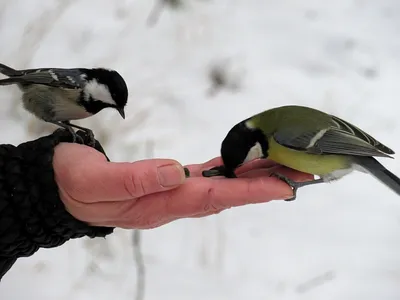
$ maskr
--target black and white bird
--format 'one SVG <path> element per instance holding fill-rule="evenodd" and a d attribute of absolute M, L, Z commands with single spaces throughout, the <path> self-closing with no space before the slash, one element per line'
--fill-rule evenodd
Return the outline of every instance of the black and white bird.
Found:
<path fill-rule="evenodd" d="M 9 77 L 0 80 L 0 85 L 9 85 L 16 84 L 23 93 L 22 97 L 23 107 L 38 118 L 44 121 L 55 124 L 68 130 L 73 136 L 74 143 L 78 137 L 72 127 L 83 130 L 89 134 L 93 144 L 94 140 L 93 132 L 89 129 L 69 123 L 72 120 L 77 120 L 89 117 L 99 112 L 105 108 L 113 108 L 117 110 L 123 119 L 126 116 L 124 111 L 128 98 L 128 89 L 125 80 L 117 71 L 103 68 L 73 68 L 69 69 L 65 68 L 45 68 L 17 70 L 0 63 L 0 73 Z"/>

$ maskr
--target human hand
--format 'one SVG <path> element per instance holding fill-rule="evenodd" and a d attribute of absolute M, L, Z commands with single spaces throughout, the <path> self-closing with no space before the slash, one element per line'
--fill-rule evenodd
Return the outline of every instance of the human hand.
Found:
<path fill-rule="evenodd" d="M 274 177 L 268 176 L 272 170 L 277 171 L 297 181 L 312 180 L 312 175 L 304 174 L 279 166 L 268 160 L 255 161 L 239 168 L 237 172 L 238 178 L 229 179 L 223 178 L 205 178 L 200 175 L 202 171 L 221 164 L 221 158 L 216 158 L 203 164 L 196 164 L 187 166 L 191 173 L 191 177 L 185 179 L 183 167 L 177 161 L 168 159 L 158 159 L 144 160 L 131 163 L 120 163 L 108 162 L 103 154 L 90 147 L 67 143 L 63 143 L 56 146 L 53 162 L 55 178 L 59 188 L 61 198 L 67 210 L 76 218 L 95 226 L 105 226 L 127 228 L 145 229 L 154 228 L 178 219 L 192 217 L 201 217 L 217 213 L 229 208 L 254 203 L 259 203 L 292 197 L 292 190 L 288 185 Z"/>

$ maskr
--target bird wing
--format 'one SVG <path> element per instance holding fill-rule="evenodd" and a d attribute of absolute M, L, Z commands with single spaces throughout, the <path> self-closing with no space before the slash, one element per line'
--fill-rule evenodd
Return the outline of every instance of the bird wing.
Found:
<path fill-rule="evenodd" d="M 77 69 L 55 69 L 48 68 L 46 69 L 35 69 L 23 70 L 23 75 L 18 76 L 14 76 L 8 79 L 16 83 L 27 84 L 41 84 L 61 88 L 65 88 L 74 89 L 83 88 L 84 78 L 81 77 L 82 73 Z"/>
<path fill-rule="evenodd" d="M 297 128 L 285 128 L 274 133 L 273 136 L 276 142 L 284 146 L 297 150 L 312 154 L 337 154 L 344 155 L 367 156 L 373 156 L 390 157 L 389 154 L 394 154 L 394 151 L 382 144 L 371 136 L 355 126 L 335 116 L 331 116 L 332 118 L 331 126 L 324 129 L 305 131 L 301 131 Z"/>

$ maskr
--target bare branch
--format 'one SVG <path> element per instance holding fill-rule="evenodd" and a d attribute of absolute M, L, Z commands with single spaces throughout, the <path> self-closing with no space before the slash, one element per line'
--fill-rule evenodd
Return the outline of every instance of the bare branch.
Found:
<path fill-rule="evenodd" d="M 322 285 L 328 282 L 328 281 L 332 281 L 335 277 L 335 272 L 331 270 L 324 273 L 305 282 L 297 286 L 296 291 L 299 293 L 303 293 L 307 292 L 312 289 Z"/>
<path fill-rule="evenodd" d="M 144 298 L 145 286 L 145 268 L 144 261 L 141 249 L 141 231 L 137 229 L 133 231 L 133 243 L 134 257 L 136 264 L 137 274 L 136 289 L 135 300 L 143 300 Z"/>
<path fill-rule="evenodd" d="M 137 272 L 136 293 L 135 296 L 135 300 L 143 300 L 145 295 L 145 266 L 141 246 L 141 230 L 135 229 L 133 232 L 133 242 L 132 240 L 134 256 Z M 155 144 L 153 140 L 148 140 L 146 144 L 146 154 L 147 158 L 154 158 L 154 152 Z"/>
<path fill-rule="evenodd" d="M 233 92 L 238 91 L 241 87 L 241 82 L 245 73 L 245 70 L 237 65 L 232 59 L 226 59 L 217 61 L 212 64 L 209 70 L 208 75 L 211 85 L 208 91 L 208 96 L 214 96 L 218 92 L 223 89 L 229 90 Z"/>
<path fill-rule="evenodd" d="M 167 7 L 176 10 L 181 8 L 185 5 L 183 0 L 157 0 L 157 1 L 154 6 L 148 17 L 147 21 L 147 25 L 150 26 L 154 26 L 158 21 L 163 10 Z"/>

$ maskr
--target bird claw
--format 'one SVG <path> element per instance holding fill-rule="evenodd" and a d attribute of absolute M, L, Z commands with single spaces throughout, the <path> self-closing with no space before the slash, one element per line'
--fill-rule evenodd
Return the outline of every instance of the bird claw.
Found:
<path fill-rule="evenodd" d="M 87 133 L 90 140 L 89 146 L 94 147 L 95 147 L 96 142 L 93 131 L 88 129 L 87 128 L 86 133 Z"/>
<path fill-rule="evenodd" d="M 277 173 L 272 173 L 271 172 L 270 177 L 275 177 L 280 180 L 284 182 L 292 188 L 293 196 L 290 198 L 284 200 L 286 201 L 292 201 L 296 200 L 297 195 L 297 191 L 299 187 L 301 187 L 302 186 L 298 183 L 281 174 Z"/>
<path fill-rule="evenodd" d="M 82 127 L 77 125 L 71 124 L 70 122 L 66 121 L 61 123 L 65 124 L 64 125 L 70 132 L 73 136 L 73 143 L 75 143 L 78 137 L 83 145 L 84 143 L 85 145 L 83 138 L 76 134 L 77 133 L 73 130 L 73 126 L 74 127 L 83 131 L 87 134 L 89 139 L 89 144 L 87 144 L 91 147 L 95 147 L 96 142 L 93 131 L 87 128 Z"/>
<path fill-rule="evenodd" d="M 75 143 L 84 144 L 84 142 L 83 138 L 78 135 L 73 129 L 74 128 L 70 127 L 66 130 L 68 130 L 72 136 L 72 143 Z"/>

